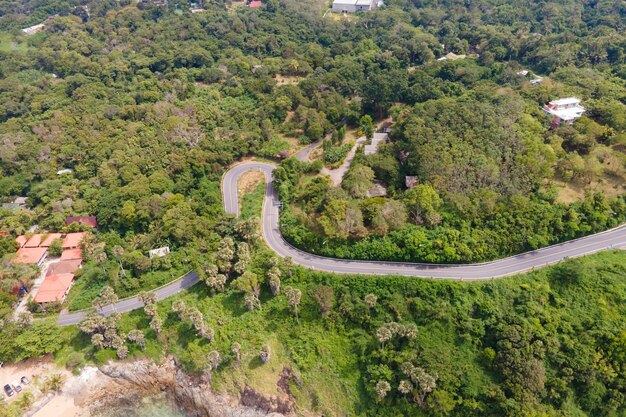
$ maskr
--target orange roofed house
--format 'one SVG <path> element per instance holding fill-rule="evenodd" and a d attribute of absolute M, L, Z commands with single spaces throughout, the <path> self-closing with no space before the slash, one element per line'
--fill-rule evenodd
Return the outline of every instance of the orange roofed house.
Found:
<path fill-rule="evenodd" d="M 64 249 L 74 249 L 79 248 L 80 244 L 84 238 L 85 234 L 84 232 L 80 232 L 76 233 L 68 233 L 65 238 L 63 242 L 62 247 Z"/>
<path fill-rule="evenodd" d="M 32 264 L 40 266 L 45 261 L 47 254 L 47 248 L 43 247 L 27 248 L 29 247 L 23 247 L 17 250 L 17 256 L 11 261 L 15 264 Z"/>
<path fill-rule="evenodd" d="M 50 233 L 42 236 L 42 241 L 39 246 L 42 247 L 50 247 L 53 241 L 57 239 L 61 239 L 63 235 L 60 233 Z"/>
<path fill-rule="evenodd" d="M 61 274 L 50 275 L 45 278 L 34 299 L 35 302 L 43 304 L 51 302 L 63 302 L 73 282 L 74 275 L 70 273 L 63 273 Z"/>

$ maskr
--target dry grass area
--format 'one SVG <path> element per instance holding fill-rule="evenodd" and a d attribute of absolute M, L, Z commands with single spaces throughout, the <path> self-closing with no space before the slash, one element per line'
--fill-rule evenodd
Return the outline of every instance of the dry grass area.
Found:
<path fill-rule="evenodd" d="M 250 171 L 245 173 L 239 178 L 238 185 L 238 191 L 240 198 L 244 194 L 250 192 L 256 188 L 260 184 L 265 182 L 265 178 L 264 174 L 260 171 Z"/>
<path fill-rule="evenodd" d="M 587 185 L 583 185 L 572 183 L 565 183 L 561 181 L 553 181 L 559 190 L 558 201 L 567 204 L 583 200 L 588 190 L 601 192 L 608 198 L 613 198 L 626 192 L 626 179 L 622 177 L 607 176 L 599 180 L 593 181 Z"/>
<path fill-rule="evenodd" d="M 358 133 L 358 129 L 356 128 L 351 128 L 346 130 L 346 134 L 343 143 L 354 143 L 359 136 Z"/>
<path fill-rule="evenodd" d="M 278 85 L 285 85 L 289 84 L 294 85 L 305 79 L 305 77 L 297 76 L 292 76 L 277 74 L 274 78 L 277 82 Z"/>
<path fill-rule="evenodd" d="M 571 182 L 567 183 L 556 180 L 552 182 L 559 190 L 558 201 L 567 204 L 583 200 L 587 191 L 595 191 L 603 193 L 607 198 L 613 198 L 619 195 L 626 193 L 626 155 L 616 149 L 603 146 L 598 146 L 592 151 L 592 155 L 600 163 L 598 173 L 589 183 L 579 182 Z"/>

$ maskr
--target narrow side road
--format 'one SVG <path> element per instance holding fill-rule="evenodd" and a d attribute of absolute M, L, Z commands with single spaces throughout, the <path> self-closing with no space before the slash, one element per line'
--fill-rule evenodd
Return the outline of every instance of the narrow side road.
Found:
<path fill-rule="evenodd" d="M 279 227 L 279 201 L 272 184 L 272 172 L 275 167 L 273 164 L 257 162 L 247 162 L 233 166 L 224 176 L 222 187 L 225 211 L 237 216 L 239 212 L 237 189 L 238 178 L 244 173 L 251 170 L 259 170 L 265 174 L 267 182 L 261 222 L 263 237 L 271 249 L 282 257 L 290 256 L 296 264 L 313 269 L 335 273 L 354 274 L 366 274 L 395 275 L 462 280 L 482 280 L 509 276 L 557 263 L 567 258 L 575 258 L 608 249 L 626 247 L 626 226 L 621 226 L 615 229 L 499 260 L 479 264 L 457 265 L 447 265 L 389 262 L 343 260 L 323 257 L 305 252 L 295 248 L 282 237 Z"/>

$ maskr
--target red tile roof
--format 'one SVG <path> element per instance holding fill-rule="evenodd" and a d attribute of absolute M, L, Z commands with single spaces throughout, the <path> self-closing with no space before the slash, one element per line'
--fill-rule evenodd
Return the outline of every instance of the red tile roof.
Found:
<path fill-rule="evenodd" d="M 84 232 L 81 232 L 77 233 L 68 233 L 65 238 L 62 245 L 63 249 L 78 248 L 85 234 Z"/>
<path fill-rule="evenodd" d="M 17 257 L 13 259 L 12 263 L 21 264 L 37 264 L 45 255 L 47 251 L 47 248 L 20 248 L 17 252 Z"/>
<path fill-rule="evenodd" d="M 42 247 L 49 247 L 54 240 L 57 239 L 61 239 L 63 235 L 60 233 L 49 233 L 41 243 L 39 246 Z"/>
<path fill-rule="evenodd" d="M 62 261 L 67 260 L 82 260 L 82 251 L 79 247 L 74 249 L 66 249 L 62 252 L 61 259 Z"/>
<path fill-rule="evenodd" d="M 97 220 L 95 216 L 71 216 L 73 217 L 68 217 L 66 220 L 66 225 L 68 226 L 74 222 L 95 228 L 97 227 Z"/>
<path fill-rule="evenodd" d="M 263 6 L 263 2 L 262 2 L 258 0 L 252 0 L 248 5 L 249 8 L 254 8 Z"/>
<path fill-rule="evenodd" d="M 73 281 L 74 275 L 70 273 L 50 275 L 45 278 L 33 300 L 39 303 L 45 303 L 55 301 L 63 301 L 67 292 L 71 286 Z"/>
<path fill-rule="evenodd" d="M 73 260 L 64 260 L 54 263 L 50 264 L 46 275 L 55 275 L 60 274 L 73 273 L 81 267 L 82 261 L 81 259 L 75 259 Z"/>
<path fill-rule="evenodd" d="M 24 246 L 24 245 L 27 241 L 28 240 L 25 236 L 21 235 L 16 238 L 16 241 L 20 247 L 20 248 Z"/>
<path fill-rule="evenodd" d="M 24 247 L 29 248 L 35 248 L 40 246 L 42 239 L 43 235 L 41 234 L 33 234 L 28 240 L 25 244 Z"/>

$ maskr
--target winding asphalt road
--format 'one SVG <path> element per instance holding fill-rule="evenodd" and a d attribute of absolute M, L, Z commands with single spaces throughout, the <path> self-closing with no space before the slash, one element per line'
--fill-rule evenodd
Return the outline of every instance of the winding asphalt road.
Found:
<path fill-rule="evenodd" d="M 272 172 L 275 166 L 271 164 L 258 162 L 247 162 L 233 166 L 223 177 L 222 191 L 225 210 L 237 216 L 239 215 L 239 202 L 237 187 L 239 176 L 254 169 L 263 172 L 266 178 L 266 186 L 262 217 L 262 231 L 264 239 L 272 250 L 282 257 L 291 257 L 295 263 L 315 270 L 348 274 L 396 275 L 461 280 L 482 280 L 510 276 L 559 262 L 567 258 L 575 258 L 608 249 L 626 247 L 626 225 L 608 231 L 495 261 L 478 264 L 458 265 L 446 265 L 369 261 L 342 260 L 318 256 L 296 249 L 283 238 L 279 228 L 279 202 L 277 194 L 272 185 Z"/>
<path fill-rule="evenodd" d="M 486 263 L 466 265 L 444 265 L 390 262 L 342 260 L 319 256 L 302 251 L 292 246 L 283 238 L 279 228 L 279 200 L 276 192 L 272 185 L 274 165 L 260 162 L 245 162 L 232 167 L 223 177 L 222 190 L 225 212 L 239 216 L 239 200 L 237 184 L 240 176 L 247 172 L 256 170 L 265 173 L 266 185 L 262 217 L 262 234 L 269 247 L 281 257 L 291 257 L 296 264 L 319 271 L 348 274 L 397 275 L 444 279 L 469 280 L 482 280 L 510 276 L 559 262 L 567 258 L 574 258 L 613 248 L 626 247 L 626 225 L 600 233 L 526 253 Z M 172 283 L 155 290 L 158 300 L 162 300 L 196 284 L 200 280 L 193 270 Z M 141 308 L 145 305 L 135 296 L 105 307 L 99 313 L 106 316 L 114 312 L 122 313 Z M 58 321 L 59 326 L 75 325 L 84 319 L 88 311 L 81 311 L 76 313 L 61 315 Z"/>

